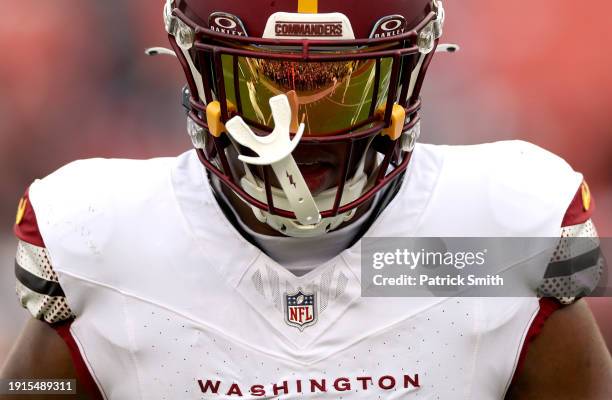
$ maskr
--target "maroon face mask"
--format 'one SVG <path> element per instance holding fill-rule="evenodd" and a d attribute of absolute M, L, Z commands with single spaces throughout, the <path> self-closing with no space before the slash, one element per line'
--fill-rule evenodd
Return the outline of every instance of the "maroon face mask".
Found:
<path fill-rule="evenodd" d="M 206 168 L 247 203 L 263 212 L 286 218 L 295 218 L 294 210 L 275 207 L 273 196 L 258 199 L 246 192 L 240 182 L 245 168 L 264 185 L 267 194 L 278 188 L 278 181 L 267 167 L 242 166 L 236 158 L 239 154 L 250 155 L 250 149 L 235 144 L 223 130 L 224 124 L 234 116 L 240 116 L 257 136 L 266 136 L 274 127 L 268 100 L 280 94 L 290 94 L 295 122 L 305 124 L 305 133 L 292 155 L 313 195 L 335 188 L 335 199 L 329 208 L 319 210 L 321 217 L 326 218 L 349 212 L 366 202 L 400 175 L 408 165 L 410 148 L 405 147 L 404 133 L 413 132 L 419 121 L 419 92 L 428 66 L 435 52 L 443 20 L 442 4 L 428 0 L 380 0 L 373 11 L 357 1 L 274 1 L 257 5 L 247 1 L 193 0 L 177 0 L 166 5 L 166 21 L 170 42 L 185 72 L 189 88 L 189 117 L 201 134 L 198 156 Z M 347 202 L 342 200 L 345 186 L 364 165 L 369 182 L 357 198 Z M 216 106 L 218 113 L 210 112 Z"/>

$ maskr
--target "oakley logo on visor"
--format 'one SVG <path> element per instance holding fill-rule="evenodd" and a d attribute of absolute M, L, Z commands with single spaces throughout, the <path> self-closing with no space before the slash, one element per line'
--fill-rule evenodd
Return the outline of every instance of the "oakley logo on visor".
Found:
<path fill-rule="evenodd" d="M 234 15 L 226 13 L 220 12 L 214 12 L 209 17 L 209 29 L 217 32 L 231 35 L 244 36 L 248 36 L 245 29 L 243 24 L 239 18 Z"/>
<path fill-rule="evenodd" d="M 376 24 L 370 36 L 372 38 L 382 38 L 396 36 L 403 34 L 407 31 L 407 25 L 406 21 L 404 17 L 400 15 L 392 15 L 385 17 L 381 18 Z"/>

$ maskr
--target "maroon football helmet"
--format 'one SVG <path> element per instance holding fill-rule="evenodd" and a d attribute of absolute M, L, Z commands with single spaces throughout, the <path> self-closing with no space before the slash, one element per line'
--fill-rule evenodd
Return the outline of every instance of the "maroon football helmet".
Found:
<path fill-rule="evenodd" d="M 224 185 L 250 206 L 258 219 L 284 234 L 297 237 L 319 235 L 334 229 L 354 216 L 356 210 L 405 172 L 419 129 L 420 91 L 426 71 L 438 44 L 444 20 L 444 10 L 439 0 L 380 0 L 368 6 L 357 0 L 278 0 L 272 1 L 168 0 L 163 14 L 171 45 L 187 77 L 188 89 L 188 131 L 202 163 Z"/>

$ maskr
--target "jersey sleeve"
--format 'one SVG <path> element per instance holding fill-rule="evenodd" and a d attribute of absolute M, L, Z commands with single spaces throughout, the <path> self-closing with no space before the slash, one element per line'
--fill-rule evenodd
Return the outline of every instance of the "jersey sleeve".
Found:
<path fill-rule="evenodd" d="M 51 324 L 72 319 L 74 316 L 68 305 L 65 295 L 59 283 L 57 275 L 53 268 L 48 251 L 45 246 L 44 241 L 39 231 L 35 213 L 30 203 L 27 190 L 19 203 L 14 229 L 18 242 L 15 260 L 16 291 L 19 300 L 24 308 L 28 310 L 34 318 L 42 320 Z"/>
<path fill-rule="evenodd" d="M 600 243 L 596 229 L 591 218 L 594 210 L 594 205 L 587 182 L 583 182 L 574 197 L 563 219 L 560 234 L 560 239 L 547 268 L 542 283 L 538 289 L 538 296 L 556 298 L 561 304 L 571 304 L 580 298 L 588 295 L 596 289 L 604 271 L 605 265 L 605 260 L 600 250 Z"/>

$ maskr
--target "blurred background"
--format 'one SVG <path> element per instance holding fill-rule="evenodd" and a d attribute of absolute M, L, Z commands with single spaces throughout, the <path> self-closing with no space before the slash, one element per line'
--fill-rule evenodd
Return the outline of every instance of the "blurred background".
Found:
<path fill-rule="evenodd" d="M 0 48 L 3 54 L 0 75 L 0 366 L 28 315 L 18 304 L 14 293 L 13 260 L 16 242 L 11 233 L 17 202 L 30 182 L 75 159 L 93 157 L 122 157 L 141 158 L 178 155 L 191 145 L 185 131 L 185 118 L 180 105 L 179 90 L 184 81 L 177 61 L 169 57 L 147 58 L 142 51 L 149 45 L 168 45 L 161 18 L 163 2 L 146 0 L 17 1 L 0 0 L 0 4 L 9 16 L 0 23 Z M 612 237 L 612 53 L 604 46 L 612 36 L 612 24 L 592 22 L 612 11 L 612 3 L 602 0 L 581 3 L 552 0 L 529 1 L 446 0 L 447 22 L 444 40 L 462 45 L 462 51 L 454 55 L 440 54 L 434 60 L 424 88 L 424 117 L 422 141 L 440 144 L 467 144 L 506 139 L 529 140 L 562 156 L 587 178 L 597 203 L 596 224 L 601 236 Z M 612 343 L 612 299 L 589 299 L 610 347 Z"/>

